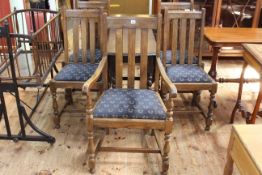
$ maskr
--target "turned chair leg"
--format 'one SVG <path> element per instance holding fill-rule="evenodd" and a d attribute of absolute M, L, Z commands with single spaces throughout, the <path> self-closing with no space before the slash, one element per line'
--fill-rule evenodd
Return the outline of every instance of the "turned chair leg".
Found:
<path fill-rule="evenodd" d="M 88 162 L 90 173 L 94 173 L 95 171 L 95 154 L 94 137 L 93 124 L 93 120 L 92 116 L 87 115 L 89 116 L 87 116 L 87 120 L 88 134 L 87 132 L 88 136 L 88 151 L 87 149 L 88 155 Z"/>
<path fill-rule="evenodd" d="M 167 175 L 168 174 L 169 164 L 169 157 L 168 155 L 170 151 L 170 143 L 169 145 L 170 139 L 170 133 L 165 133 L 164 142 L 165 142 L 164 145 L 163 153 L 164 153 L 162 156 L 162 173 L 163 175 Z"/>
<path fill-rule="evenodd" d="M 215 93 L 211 91 L 210 92 L 210 102 L 208 107 L 208 111 L 206 121 L 206 126 L 205 130 L 208 131 L 210 130 L 210 126 L 212 125 L 213 119 L 213 109 L 215 105 L 214 106 L 215 102 Z"/>
<path fill-rule="evenodd" d="M 70 89 L 66 88 L 65 91 L 65 95 L 66 103 L 69 105 L 73 104 L 72 90 L 73 89 Z"/>
<path fill-rule="evenodd" d="M 54 123 L 54 128 L 56 128 L 56 129 L 60 128 L 60 119 L 58 109 L 57 97 L 56 88 L 54 86 L 50 85 L 50 90 L 52 94 L 53 104 L 53 111 L 54 115 L 53 119 Z"/>

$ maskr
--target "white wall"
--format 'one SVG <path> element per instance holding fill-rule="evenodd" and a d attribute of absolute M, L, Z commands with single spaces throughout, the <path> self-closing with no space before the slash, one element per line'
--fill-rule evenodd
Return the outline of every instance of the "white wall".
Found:
<path fill-rule="evenodd" d="M 10 0 L 10 7 L 12 12 L 14 9 L 15 6 L 16 8 L 17 9 L 24 9 L 24 5 L 23 0 Z"/>

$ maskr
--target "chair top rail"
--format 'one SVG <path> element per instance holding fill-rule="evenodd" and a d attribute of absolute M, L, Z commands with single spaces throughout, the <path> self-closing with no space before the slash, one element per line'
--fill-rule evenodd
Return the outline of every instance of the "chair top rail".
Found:
<path fill-rule="evenodd" d="M 187 2 L 161 2 L 161 9 L 165 9 L 176 10 L 191 9 L 193 8 L 191 3 Z"/>
<path fill-rule="evenodd" d="M 174 18 L 174 19 L 178 18 L 182 19 L 180 18 L 184 18 L 187 19 L 185 18 L 196 19 L 201 19 L 203 14 L 201 10 L 193 11 L 182 11 L 172 10 L 168 10 L 168 18 Z"/>
<path fill-rule="evenodd" d="M 100 14 L 100 10 L 98 9 L 90 9 L 86 10 L 82 9 L 67 9 L 65 12 L 65 17 L 80 18 L 88 17 L 91 18 L 97 18 Z"/>
<path fill-rule="evenodd" d="M 121 28 L 144 28 L 157 29 L 158 21 L 157 16 L 151 15 L 141 15 L 127 16 L 113 15 L 107 17 L 107 24 L 108 28 L 116 28 L 114 29 Z M 114 20 L 117 19 L 119 20 Z"/>

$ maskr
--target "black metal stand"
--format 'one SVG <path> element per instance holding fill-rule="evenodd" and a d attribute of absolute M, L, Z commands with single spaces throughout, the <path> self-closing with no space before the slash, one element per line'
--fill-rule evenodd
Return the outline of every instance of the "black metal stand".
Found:
<path fill-rule="evenodd" d="M 12 48 L 11 37 L 9 32 L 9 28 L 7 23 L 5 23 L 4 27 L 0 27 L 0 37 L 5 37 L 8 47 L 9 45 L 8 50 L 10 62 L 12 81 L 13 82 L 7 83 L 0 82 L 0 102 L 1 100 L 0 109 L 0 121 L 2 120 L 2 116 L 3 116 L 6 129 L 6 134 L 0 134 L 0 139 L 5 140 L 12 140 L 17 141 L 21 140 L 28 141 L 45 141 L 49 143 L 53 143 L 55 142 L 55 138 L 42 131 L 38 128 L 32 123 L 31 118 L 32 114 L 30 114 L 30 117 L 27 114 L 25 109 L 20 100 L 16 75 L 14 63 L 14 60 Z M 20 128 L 20 132 L 17 134 L 12 134 L 9 121 L 8 115 L 7 113 L 4 95 L 5 91 L 11 93 L 15 96 L 18 113 Z M 39 135 L 27 135 L 25 129 L 25 128 L 27 124 Z M 38 106 L 39 102 L 37 102 L 37 105 L 33 108 L 32 112 L 34 112 L 36 107 Z"/>

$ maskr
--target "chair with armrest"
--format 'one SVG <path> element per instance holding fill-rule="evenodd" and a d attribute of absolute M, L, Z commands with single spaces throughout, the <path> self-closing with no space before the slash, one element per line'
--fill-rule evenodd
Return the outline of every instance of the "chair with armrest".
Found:
<path fill-rule="evenodd" d="M 96 155 L 99 151 L 116 152 L 158 153 L 162 155 L 162 168 L 163 174 L 167 174 L 169 163 L 169 159 L 168 155 L 170 148 L 169 142 L 173 124 L 173 99 L 176 95 L 176 89 L 174 85 L 168 78 L 159 56 L 160 48 L 161 16 L 160 17 L 152 16 L 108 16 L 104 25 L 110 30 L 115 30 L 115 35 L 116 39 L 115 46 L 116 59 L 115 64 L 115 78 L 116 82 L 114 88 L 104 87 L 104 91 L 96 103 L 93 104 L 91 90 L 99 78 L 107 68 L 108 64 L 107 58 L 102 60 L 98 68 L 91 78 L 84 83 L 83 90 L 87 97 L 87 116 L 86 114 L 88 137 L 88 162 L 91 173 L 95 171 L 95 159 Z M 107 128 L 119 128 L 142 129 L 152 129 L 156 139 L 159 132 L 156 130 L 161 130 L 165 132 L 164 141 L 164 146 L 156 149 L 148 148 L 105 147 L 102 143 L 102 139 L 94 144 L 94 127 Z M 148 32 L 153 29 L 157 31 L 157 47 L 156 52 L 157 57 L 151 58 L 148 57 Z M 152 91 L 148 85 L 147 81 L 148 67 L 148 59 L 156 59 L 155 70 L 155 81 Z M 160 86 L 160 78 L 162 83 L 164 81 L 167 88 L 169 96 L 166 108 L 158 93 Z M 123 62 L 123 30 L 128 30 L 128 63 Z M 141 31 L 141 55 L 139 59 L 135 61 L 136 39 L 136 32 Z M 123 78 L 123 68 L 126 63 L 127 69 L 127 80 Z M 135 69 L 135 66 L 139 66 L 139 69 Z M 161 143 L 158 139 L 156 143 Z"/>
<path fill-rule="evenodd" d="M 50 82 L 50 88 L 52 95 L 53 99 L 54 119 L 55 128 L 60 128 L 60 117 L 66 105 L 73 103 L 72 90 L 81 89 L 85 81 L 89 79 L 93 74 L 98 66 L 98 64 L 104 54 L 102 46 L 103 40 L 102 33 L 100 39 L 99 44 L 96 44 L 95 34 L 96 27 L 102 27 L 100 24 L 103 12 L 101 9 L 95 9 L 81 10 L 79 9 L 67 10 L 63 9 L 63 19 L 64 49 L 64 59 L 62 63 L 62 68 L 54 78 Z M 61 88 L 65 89 L 65 95 L 66 103 L 60 112 L 58 111 L 57 93 L 56 95 L 57 88 Z M 93 90 L 99 90 L 100 85 L 97 83 Z"/>
<path fill-rule="evenodd" d="M 162 59 L 163 63 L 167 62 L 168 53 L 171 59 L 169 64 L 165 64 L 167 74 L 171 81 L 176 85 L 178 92 L 189 92 L 194 94 L 192 104 L 200 109 L 198 112 L 201 112 L 205 117 L 206 121 L 206 125 L 205 129 L 209 130 L 212 123 L 213 117 L 213 108 L 215 104 L 215 94 L 217 90 L 217 83 L 203 70 L 202 55 L 203 33 L 204 28 L 205 24 L 205 8 L 200 11 L 183 11 L 171 10 L 165 9 L 164 20 L 164 39 Z M 210 101 L 207 114 L 204 111 L 200 104 L 200 91 L 209 89 L 210 93 Z M 170 38 L 169 34 L 172 35 L 171 42 L 171 48 L 169 50 L 167 42 Z M 170 24 L 172 27 L 172 31 L 169 32 L 170 28 Z"/>

